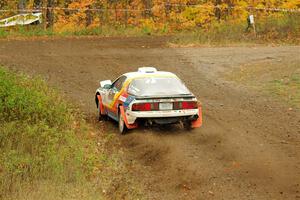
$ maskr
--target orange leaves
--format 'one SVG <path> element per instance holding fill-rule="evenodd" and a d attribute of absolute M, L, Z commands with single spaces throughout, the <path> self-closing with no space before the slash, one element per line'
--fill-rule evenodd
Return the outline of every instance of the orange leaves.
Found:
<path fill-rule="evenodd" d="M 68 6 L 68 8 L 75 9 L 87 9 L 88 7 L 89 6 L 93 4 L 94 2 L 95 4 L 95 0 L 79 0 L 71 2 Z"/>
<path fill-rule="evenodd" d="M 300 9 L 300 1 L 298 0 L 291 0 L 284 2 L 282 6 L 283 8 L 292 9 Z"/>
<path fill-rule="evenodd" d="M 56 9 L 54 11 L 54 27 L 56 31 L 73 30 L 84 28 L 87 26 L 91 27 L 106 25 L 110 26 L 131 25 L 137 27 L 141 27 L 146 30 L 158 30 L 162 29 L 175 30 L 192 29 L 198 27 L 207 28 L 216 22 L 229 21 L 232 23 L 246 23 L 247 15 L 252 14 L 259 20 L 265 19 L 271 16 L 283 16 L 282 12 L 277 12 L 263 9 L 268 8 L 300 9 L 300 0 L 262 0 L 208 0 L 204 1 L 194 0 L 68 0 L 55 0 Z M 0 5 L 4 6 L 4 9 L 17 9 L 18 0 L 0 0 Z M 27 0 L 26 8 L 33 8 L 35 0 Z M 0 13 L 0 17 L 15 14 L 16 10 L 11 12 Z M 93 10 L 87 11 L 89 9 Z"/>
<path fill-rule="evenodd" d="M 96 0 L 75 0 L 77 1 L 73 1 L 69 4 L 67 6 L 68 9 L 72 9 L 67 13 L 63 10 L 56 12 L 56 22 L 54 26 L 55 30 L 59 32 L 69 31 L 73 31 L 81 29 L 85 27 L 87 15 L 86 10 L 91 8 L 91 7 L 95 1 Z"/>

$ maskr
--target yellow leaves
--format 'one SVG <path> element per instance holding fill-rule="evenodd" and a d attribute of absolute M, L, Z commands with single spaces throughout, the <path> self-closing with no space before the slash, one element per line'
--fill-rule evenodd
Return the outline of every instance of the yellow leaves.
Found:
<path fill-rule="evenodd" d="M 300 1 L 298 0 L 290 0 L 288 1 L 283 3 L 282 6 L 283 8 L 292 9 L 300 9 Z"/>
<path fill-rule="evenodd" d="M 264 4 L 260 3 L 256 5 L 256 8 L 264 8 L 266 6 Z"/>
<path fill-rule="evenodd" d="M 219 4 L 219 9 L 222 11 L 224 11 L 228 9 L 229 7 L 229 5 L 224 3 L 223 2 L 220 6 Z"/>
<path fill-rule="evenodd" d="M 210 23 L 213 19 L 214 13 L 214 8 L 212 4 L 210 3 L 206 3 L 208 4 L 203 4 L 203 6 L 195 7 L 188 7 L 181 13 L 179 17 L 179 21 L 181 22 L 183 27 L 181 28 L 191 28 L 196 26 L 200 27 L 204 27 Z"/>
<path fill-rule="evenodd" d="M 238 7 L 246 9 L 249 5 L 246 1 L 239 1 L 236 3 L 236 7 L 237 5 Z"/>
<path fill-rule="evenodd" d="M 142 19 L 140 20 L 141 28 L 142 28 L 147 31 L 151 32 L 155 31 L 156 27 L 156 25 L 153 19 Z"/>
<path fill-rule="evenodd" d="M 91 5 L 96 1 L 92 0 L 77 0 L 79 1 L 75 1 L 69 4 L 68 7 L 69 8 L 76 9 L 80 8 L 81 9 L 86 8 L 90 5 Z"/>

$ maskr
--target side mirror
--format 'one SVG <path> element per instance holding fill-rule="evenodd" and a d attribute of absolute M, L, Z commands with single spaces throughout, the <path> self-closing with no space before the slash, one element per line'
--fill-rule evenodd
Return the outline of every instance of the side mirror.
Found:
<path fill-rule="evenodd" d="M 107 80 L 103 81 L 100 81 L 100 87 L 107 89 L 109 89 L 110 88 L 112 83 L 111 80 Z"/>
<path fill-rule="evenodd" d="M 105 84 L 103 88 L 106 89 L 110 89 L 111 87 L 111 85 L 110 84 L 106 84 L 106 86 Z"/>

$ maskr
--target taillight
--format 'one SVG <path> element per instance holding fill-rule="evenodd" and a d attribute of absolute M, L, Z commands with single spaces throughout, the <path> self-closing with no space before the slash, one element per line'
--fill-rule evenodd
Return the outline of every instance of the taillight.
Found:
<path fill-rule="evenodd" d="M 181 102 L 181 109 L 197 109 L 198 107 L 198 105 L 196 101 L 184 101 L 186 102 Z"/>
<path fill-rule="evenodd" d="M 132 105 L 132 111 L 158 111 L 159 109 L 159 103 L 157 102 L 153 103 L 136 103 Z M 173 102 L 173 110 L 190 109 L 197 109 L 198 107 L 198 106 L 197 102 L 193 101 L 185 101 L 183 102 Z"/>
<path fill-rule="evenodd" d="M 178 110 L 182 109 L 182 102 L 173 102 L 173 108 L 174 110 Z"/>
<path fill-rule="evenodd" d="M 133 104 L 132 107 L 132 111 L 151 111 L 154 107 L 155 106 L 151 104 L 153 103 L 135 103 L 137 104 Z"/>
<path fill-rule="evenodd" d="M 155 110 L 153 111 L 158 110 L 159 110 L 159 103 L 157 102 L 155 103 L 151 103 L 151 110 Z"/>

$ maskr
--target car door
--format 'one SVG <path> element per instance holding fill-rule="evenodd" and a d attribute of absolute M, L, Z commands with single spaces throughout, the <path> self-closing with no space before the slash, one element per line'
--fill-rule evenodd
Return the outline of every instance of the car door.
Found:
<path fill-rule="evenodd" d="M 113 82 L 112 86 L 109 90 L 107 96 L 107 104 L 110 106 L 113 106 L 115 102 L 113 101 L 115 101 L 115 97 L 121 90 L 127 77 L 126 76 L 122 76 L 120 77 L 116 80 Z M 110 108 L 112 109 L 110 110 L 115 110 L 115 108 L 111 107 Z"/>

